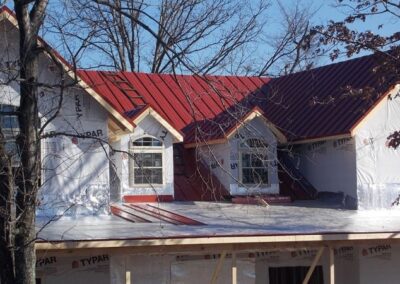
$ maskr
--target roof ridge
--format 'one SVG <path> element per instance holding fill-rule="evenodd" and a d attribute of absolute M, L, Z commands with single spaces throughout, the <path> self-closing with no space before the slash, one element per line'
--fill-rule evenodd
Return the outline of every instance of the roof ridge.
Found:
<path fill-rule="evenodd" d="M 111 70 L 77 69 L 78 72 L 83 72 L 81 71 L 97 73 L 102 72 L 130 74 L 136 74 L 151 75 L 167 76 L 190 77 L 196 77 L 225 78 L 258 78 L 262 80 L 275 80 L 289 77 L 305 73 L 317 71 L 334 66 L 345 64 L 349 64 L 351 62 L 363 60 L 376 56 L 376 53 L 372 53 L 370 54 L 352 58 L 348 58 L 344 60 L 316 67 L 308 70 L 304 70 L 285 75 L 275 77 L 263 76 L 252 75 L 254 76 L 240 75 L 228 75 L 216 74 L 218 75 L 210 74 L 203 75 L 197 74 L 185 74 L 163 73 L 157 73 L 138 71 Z"/>
<path fill-rule="evenodd" d="M 145 72 L 139 71 L 141 72 L 134 71 L 112 70 L 103 70 L 87 69 L 79 68 L 78 67 L 77 72 L 85 72 L 100 73 L 104 72 L 109 73 L 115 73 L 130 74 L 149 75 L 168 76 L 189 77 L 200 77 L 223 78 L 230 78 L 234 77 L 239 78 L 258 78 L 262 80 L 270 80 L 273 78 L 271 77 L 263 76 L 259 76 L 253 75 L 255 76 L 235 75 L 216 75 L 208 74 L 204 75 L 194 74 L 185 74 L 163 73 L 159 73 Z"/>

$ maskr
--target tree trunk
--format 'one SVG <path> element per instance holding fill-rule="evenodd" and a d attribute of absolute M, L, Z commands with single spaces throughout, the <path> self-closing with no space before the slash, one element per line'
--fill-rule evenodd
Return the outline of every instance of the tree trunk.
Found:
<path fill-rule="evenodd" d="M 35 237 L 35 220 L 36 200 L 38 185 L 40 158 L 40 152 L 39 141 L 37 132 L 39 128 L 38 122 L 37 93 L 38 56 L 36 53 L 36 37 L 29 34 L 29 31 L 23 31 L 20 29 L 21 36 L 20 51 L 21 65 L 20 75 L 21 79 L 20 90 L 20 104 L 18 117 L 20 130 L 20 134 L 17 142 L 19 147 L 21 158 L 21 169 L 17 177 L 16 212 L 17 221 L 15 231 L 15 258 L 17 279 L 15 283 L 35 284 L 35 267 L 36 259 L 34 243 Z"/>
<path fill-rule="evenodd" d="M 39 187 L 40 169 L 40 149 L 38 101 L 38 70 L 40 50 L 38 43 L 38 32 L 43 22 L 48 0 L 36 0 L 32 1 L 14 0 L 14 7 L 19 30 L 19 76 L 18 81 L 20 85 L 20 103 L 17 113 L 19 125 L 19 133 L 17 137 L 18 154 L 20 161 L 17 167 L 5 149 L 5 140 L 0 127 L 0 280 L 1 284 L 15 283 L 34 284 L 35 280 L 36 257 L 35 248 L 36 233 L 35 226 L 36 200 Z"/>
<path fill-rule="evenodd" d="M 44 12 L 47 4 L 47 0 L 36 0 L 31 11 L 28 12 L 29 5 L 24 2 L 15 0 L 15 8 L 19 25 L 20 39 L 20 104 L 18 114 L 20 133 L 17 140 L 21 159 L 20 168 L 17 175 L 16 180 L 17 187 L 15 200 L 16 210 L 16 221 L 14 234 L 15 240 L 15 263 L 16 279 L 15 283 L 35 284 L 35 267 L 36 263 L 35 244 L 36 233 L 35 232 L 35 216 L 40 166 L 40 140 L 38 136 L 39 123 L 38 106 L 38 66 L 39 52 L 37 44 L 37 35 L 44 16 Z"/>
<path fill-rule="evenodd" d="M 1 283 L 15 283 L 15 277 L 13 253 L 12 223 L 12 207 L 11 205 L 13 193 L 12 176 L 12 169 L 4 160 L 0 162 L 0 206 L 1 210 L 0 215 L 0 237 L 0 275 Z M 1 157 L 6 157 L 3 143 L 0 147 Z"/>

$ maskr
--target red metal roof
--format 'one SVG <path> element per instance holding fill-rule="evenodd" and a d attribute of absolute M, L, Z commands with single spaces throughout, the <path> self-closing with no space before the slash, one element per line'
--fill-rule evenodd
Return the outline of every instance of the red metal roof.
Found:
<path fill-rule="evenodd" d="M 126 119 L 133 118 L 146 107 L 150 106 L 177 130 L 184 134 L 186 143 L 200 142 L 224 138 L 227 131 L 233 128 L 256 106 L 263 110 L 265 117 L 291 141 L 326 137 L 343 134 L 350 134 L 352 127 L 364 117 L 379 100 L 388 87 L 381 87 L 379 77 L 371 70 L 377 65 L 376 56 L 367 56 L 317 68 L 274 79 L 255 77 L 221 76 L 200 76 L 119 72 L 89 71 L 80 70 L 76 73 Z M 357 90 L 369 87 L 379 90 L 370 96 L 348 96 L 344 90 L 348 85 Z M 0 9 L 0 13 L 6 13 L 15 18 L 11 10 L 5 6 Z M 52 48 L 55 55 L 60 61 L 69 66 L 68 62 Z M 45 41 L 39 38 L 40 43 L 47 45 Z"/>
<path fill-rule="evenodd" d="M 146 106 L 150 106 L 178 131 L 184 133 L 186 143 L 223 138 L 226 132 L 239 122 L 243 116 L 247 115 L 252 108 L 251 103 L 247 98 L 268 82 L 269 78 L 251 77 L 213 76 L 200 77 L 199 76 L 121 72 L 91 71 L 79 70 L 78 75 L 120 113 L 125 116 L 134 117 Z"/>
<path fill-rule="evenodd" d="M 372 71 L 379 64 L 376 56 L 371 55 L 329 65 L 307 71 L 301 72 L 271 80 L 266 87 L 268 95 L 260 106 L 269 120 L 281 130 L 289 141 L 319 138 L 351 133 L 352 128 L 383 96 L 384 92 L 388 92 L 388 84 L 381 84 L 379 76 Z M 352 94 L 345 90 L 349 85 L 353 91 L 365 89 L 369 87 L 376 90 L 368 95 Z"/>
<path fill-rule="evenodd" d="M 386 89 L 380 87 L 379 77 L 371 70 L 377 65 L 376 56 L 366 56 L 274 79 L 255 77 L 221 76 L 200 76 L 122 72 L 86 71 L 78 71 L 79 76 L 110 103 L 115 109 L 125 116 L 134 117 L 144 106 L 150 106 L 175 128 L 185 135 L 185 143 L 190 143 L 214 140 L 224 138 L 227 132 L 234 127 L 256 106 L 264 112 L 265 117 L 291 141 L 326 137 L 350 133 L 351 129 L 376 103 Z M 379 89 L 371 96 L 363 96 L 347 95 L 345 89 L 349 86 L 355 89 L 370 87 Z"/>

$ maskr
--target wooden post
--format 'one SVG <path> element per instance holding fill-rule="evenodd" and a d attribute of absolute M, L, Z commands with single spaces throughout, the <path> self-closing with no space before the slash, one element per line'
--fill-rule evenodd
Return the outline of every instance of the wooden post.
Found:
<path fill-rule="evenodd" d="M 237 284 L 237 270 L 236 257 L 236 253 L 234 252 L 232 252 L 232 284 Z"/>
<path fill-rule="evenodd" d="M 329 250 L 329 268 L 330 266 L 329 272 L 330 278 L 329 282 L 330 284 L 334 284 L 335 282 L 335 274 L 334 257 L 334 248 L 330 247 Z"/>
<path fill-rule="evenodd" d="M 324 247 L 321 247 L 318 251 L 307 273 L 305 278 L 302 283 L 304 284 L 308 284 L 309 281 L 315 268 L 323 253 L 324 249 Z"/>
<path fill-rule="evenodd" d="M 221 256 L 213 273 L 210 284 L 215 284 L 217 280 L 218 276 L 224 262 L 226 255 L 226 251 L 223 251 L 221 254 Z"/>
<path fill-rule="evenodd" d="M 131 284 L 131 271 L 127 270 L 126 269 L 125 276 L 125 280 L 126 284 Z"/>

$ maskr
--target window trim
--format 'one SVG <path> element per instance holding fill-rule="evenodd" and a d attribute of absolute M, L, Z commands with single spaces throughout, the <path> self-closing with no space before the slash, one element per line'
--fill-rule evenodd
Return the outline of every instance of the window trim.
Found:
<path fill-rule="evenodd" d="M 269 150 L 270 146 L 265 139 L 258 137 L 247 137 L 247 138 L 239 140 L 238 150 L 239 156 L 239 181 L 241 186 L 252 188 L 262 188 L 271 186 L 270 179 L 271 166 L 270 165 L 270 157 Z M 266 168 L 267 172 L 267 183 L 243 183 L 243 168 L 259 168 L 261 169 Z M 267 167 L 243 167 L 243 154 L 262 153 L 263 150 L 266 155 L 268 163 Z M 252 139 L 256 139 L 262 141 L 263 145 L 267 145 L 263 148 L 259 147 L 243 147 L 242 144 Z"/>
<path fill-rule="evenodd" d="M 166 179 L 165 178 L 165 145 L 163 141 L 153 136 L 149 135 L 139 136 L 135 139 L 129 138 L 129 145 L 128 149 L 129 153 L 128 175 L 129 179 L 129 186 L 133 188 L 157 188 L 164 187 Z M 139 184 L 134 182 L 135 180 L 135 175 L 134 170 L 140 167 L 135 166 L 135 162 L 132 156 L 136 153 L 155 153 L 153 154 L 159 153 L 161 154 L 162 164 L 161 168 L 162 172 L 161 171 L 162 177 L 162 183 L 157 184 L 153 183 L 141 183 Z M 163 144 L 160 146 L 133 146 L 133 142 L 144 138 L 152 138 L 158 140 Z M 142 167 L 145 168 L 147 167 Z"/>

